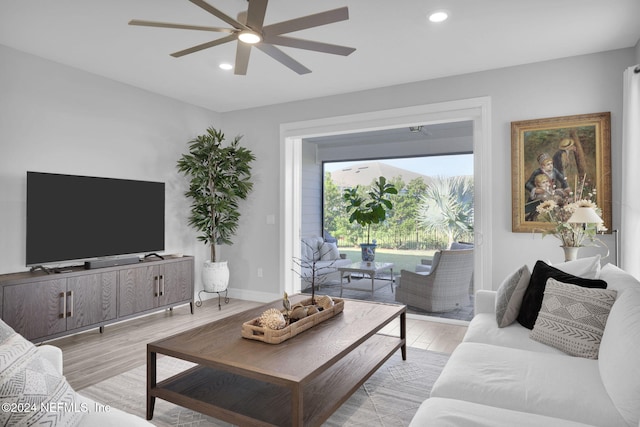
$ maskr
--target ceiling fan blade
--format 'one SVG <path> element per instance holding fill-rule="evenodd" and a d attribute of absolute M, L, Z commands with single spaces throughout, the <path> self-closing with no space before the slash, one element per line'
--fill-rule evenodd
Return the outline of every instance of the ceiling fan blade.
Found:
<path fill-rule="evenodd" d="M 237 29 L 241 29 L 245 30 L 249 29 L 245 24 L 241 23 L 234 19 L 202 0 L 189 0 L 189 1 L 205 10 L 215 16 Z"/>
<path fill-rule="evenodd" d="M 260 32 L 263 27 L 264 17 L 265 17 L 268 0 L 250 0 L 247 13 L 246 25 L 250 27 L 255 31 Z"/>
<path fill-rule="evenodd" d="M 199 26 L 184 24 L 168 23 L 152 21 L 140 20 L 134 20 L 129 21 L 128 25 L 169 28 L 176 29 L 198 30 L 205 31 L 218 32 L 233 33 L 238 31 L 234 29 L 214 27 L 203 26 Z"/>
<path fill-rule="evenodd" d="M 251 49 L 251 45 L 244 43 L 238 42 L 237 45 L 234 72 L 235 75 L 246 75 L 248 67 L 248 65 Z"/>
<path fill-rule="evenodd" d="M 302 49 L 338 55 L 347 56 L 354 52 L 357 49 L 349 47 L 307 40 L 284 36 L 265 36 L 265 43 Z"/>
<path fill-rule="evenodd" d="M 276 47 L 272 45 L 264 43 L 259 43 L 254 46 L 259 49 L 266 54 L 287 67 L 299 74 L 306 74 L 311 72 L 311 70 L 307 68 Z"/>
<path fill-rule="evenodd" d="M 262 29 L 265 35 L 278 35 L 306 29 L 324 25 L 349 19 L 348 8 L 346 7 L 336 9 L 327 11 L 298 18 L 266 26 Z"/>
<path fill-rule="evenodd" d="M 189 54 L 225 43 L 236 40 L 238 38 L 234 35 L 229 35 L 213 41 L 204 43 L 184 50 L 172 53 L 171 56 L 176 57 L 180 57 Z"/>

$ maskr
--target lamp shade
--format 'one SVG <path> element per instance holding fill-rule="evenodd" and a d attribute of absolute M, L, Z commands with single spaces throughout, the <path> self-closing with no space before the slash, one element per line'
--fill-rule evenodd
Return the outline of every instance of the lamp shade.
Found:
<path fill-rule="evenodd" d="M 578 207 L 567 221 L 567 222 L 572 223 L 584 223 L 582 224 L 591 223 L 603 223 L 603 221 L 593 208 L 589 207 Z"/>

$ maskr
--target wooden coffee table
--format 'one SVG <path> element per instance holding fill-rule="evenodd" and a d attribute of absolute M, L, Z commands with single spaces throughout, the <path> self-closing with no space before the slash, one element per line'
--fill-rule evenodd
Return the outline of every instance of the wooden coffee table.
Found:
<path fill-rule="evenodd" d="M 280 344 L 270 344 L 241 337 L 241 324 L 256 317 L 269 307 L 281 308 L 281 301 L 276 301 L 178 334 L 147 345 L 147 419 L 152 419 L 156 397 L 241 426 L 319 426 L 343 403 L 398 349 L 402 349 L 402 358 L 406 361 L 406 306 L 346 300 L 343 312 Z M 157 383 L 156 360 L 158 353 L 196 363 L 197 366 Z M 383 327 L 399 317 L 401 337 L 377 334 Z M 309 297 L 308 295 L 296 295 L 289 298 L 293 303 Z"/>

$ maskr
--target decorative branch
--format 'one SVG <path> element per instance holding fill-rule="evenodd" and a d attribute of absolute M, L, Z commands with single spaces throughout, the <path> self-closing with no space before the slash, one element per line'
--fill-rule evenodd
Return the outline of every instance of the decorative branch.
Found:
<path fill-rule="evenodd" d="M 311 303 L 315 305 L 315 289 L 316 285 L 320 286 L 328 280 L 327 274 L 321 274 L 320 276 L 317 274 L 323 270 L 332 268 L 337 260 L 332 260 L 332 262 L 326 265 L 318 266 L 317 263 L 321 260 L 323 256 L 328 254 L 329 252 L 320 253 L 321 249 L 315 249 L 305 241 L 301 242 L 312 250 L 313 257 L 309 260 L 298 257 L 294 257 L 292 260 L 294 264 L 298 266 L 299 269 L 291 268 L 304 282 L 311 284 L 312 294 L 312 299 Z M 308 273 L 303 272 L 308 269 Z"/>

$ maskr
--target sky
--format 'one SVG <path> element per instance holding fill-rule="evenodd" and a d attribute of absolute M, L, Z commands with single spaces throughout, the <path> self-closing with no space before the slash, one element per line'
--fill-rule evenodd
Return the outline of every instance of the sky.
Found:
<path fill-rule="evenodd" d="M 348 166 L 375 161 L 379 161 L 400 168 L 429 176 L 441 176 L 445 177 L 463 175 L 473 175 L 473 154 L 465 154 L 463 155 L 449 155 L 439 156 L 419 157 L 400 159 L 390 159 L 338 162 L 333 163 L 325 162 L 325 171 L 331 172 Z"/>

